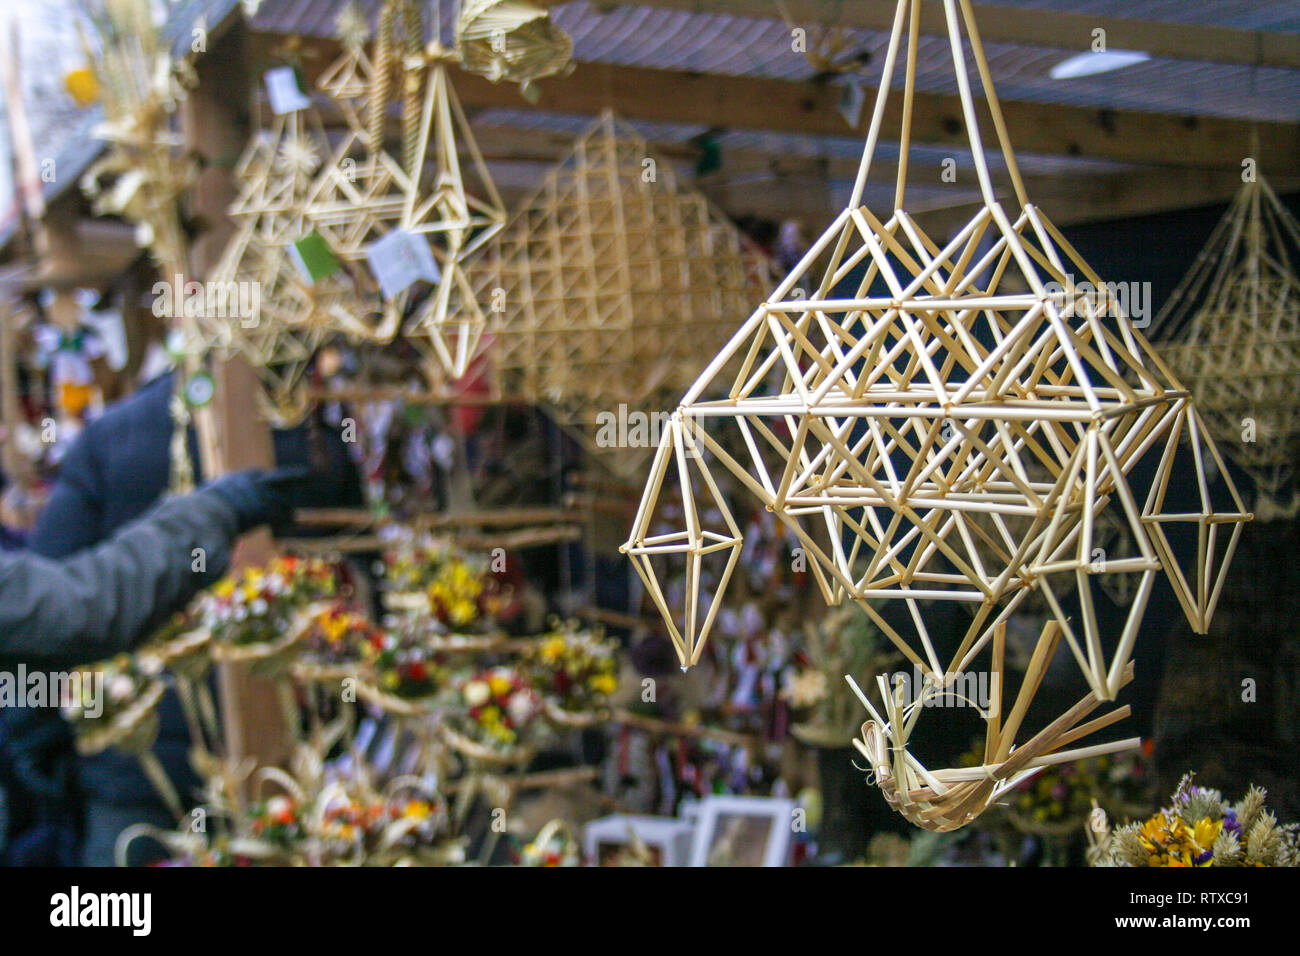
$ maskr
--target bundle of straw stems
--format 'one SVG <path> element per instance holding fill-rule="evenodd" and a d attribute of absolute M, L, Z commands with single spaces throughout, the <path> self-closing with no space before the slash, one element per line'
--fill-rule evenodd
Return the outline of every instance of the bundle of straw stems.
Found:
<path fill-rule="evenodd" d="M 878 678 L 889 719 L 883 719 L 850 676 L 847 681 L 875 719 L 863 723 L 861 738 L 852 743 L 871 763 L 876 782 L 890 805 L 913 824 L 926 830 L 952 831 L 968 824 L 987 809 L 1003 793 L 1045 766 L 1136 748 L 1141 740 L 1137 738 L 1066 751 L 1067 746 L 1130 715 L 1127 704 L 1087 723 L 1079 723 L 1102 703 L 1094 690 L 1018 748 L 1014 739 L 1060 641 L 1061 627 L 1054 620 L 1044 626 L 1009 716 L 1002 722 L 1002 679 L 1005 672 L 1005 625 L 999 624 L 994 633 L 992 672 L 996 694 L 986 718 L 985 762 L 980 766 L 929 771 L 906 750 L 908 738 L 922 709 L 917 702 L 905 709 L 900 699 L 901 689 L 892 697 L 883 678 Z M 1130 661 L 1118 687 L 1124 687 L 1133 679 L 1134 667 Z"/>

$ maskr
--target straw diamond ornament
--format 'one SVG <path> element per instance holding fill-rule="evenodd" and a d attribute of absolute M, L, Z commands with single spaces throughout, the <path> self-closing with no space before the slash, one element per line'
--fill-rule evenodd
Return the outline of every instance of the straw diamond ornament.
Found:
<path fill-rule="evenodd" d="M 367 261 L 375 244 L 397 230 L 410 235 L 413 242 L 427 243 L 436 267 L 423 279 L 434 287 L 422 304 L 415 304 L 412 285 L 383 298 L 381 320 L 370 330 L 371 338 L 386 342 L 400 333 L 435 361 L 442 374 L 461 378 L 474 356 L 484 325 L 481 309 L 473 300 L 464 272 L 465 262 L 498 232 L 505 222 L 504 208 L 450 81 L 446 65 L 457 58 L 436 40 L 425 44 L 423 19 L 414 0 L 387 0 L 382 10 L 373 59 L 364 54 L 354 27 L 342 57 L 321 77 L 320 86 L 339 106 L 349 128 L 312 188 L 306 213 L 336 256 L 345 261 Z M 401 157 L 394 157 L 383 147 L 384 119 L 394 93 L 401 103 Z M 467 189 L 459 151 L 467 152 L 482 198 Z M 393 75 L 399 65 L 400 84 L 394 90 Z"/>

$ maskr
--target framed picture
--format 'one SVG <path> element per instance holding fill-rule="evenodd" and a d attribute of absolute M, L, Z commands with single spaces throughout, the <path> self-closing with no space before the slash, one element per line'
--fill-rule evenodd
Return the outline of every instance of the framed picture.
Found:
<path fill-rule="evenodd" d="M 792 815 L 797 803 L 791 799 L 730 796 L 706 796 L 700 804 L 690 859 L 690 866 L 781 867 L 787 864 L 793 832 Z"/>
<path fill-rule="evenodd" d="M 648 865 L 669 867 L 686 865 L 691 851 L 694 827 L 689 822 L 673 818 L 617 814 L 593 821 L 584 827 L 584 851 L 587 859 L 596 866 L 611 866 L 624 865 L 632 860 L 631 852 L 632 834 L 645 845 L 650 857 Z"/>

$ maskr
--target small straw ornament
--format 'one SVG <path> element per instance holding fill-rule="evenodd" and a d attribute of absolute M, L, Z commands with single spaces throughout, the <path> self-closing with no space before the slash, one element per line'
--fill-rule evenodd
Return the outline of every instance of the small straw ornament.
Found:
<path fill-rule="evenodd" d="M 990 676 L 993 695 L 988 712 L 983 714 L 987 726 L 982 766 L 929 771 L 906 748 L 929 695 L 945 693 L 945 689 L 927 681 L 916 700 L 905 702 L 901 683 L 891 690 L 884 676 L 876 678 L 886 711 L 883 718 L 849 674 L 845 678 L 871 716 L 852 745 L 869 761 L 872 777 L 890 805 L 915 826 L 934 831 L 951 831 L 967 825 L 997 801 L 999 797 L 1046 766 L 1136 748 L 1141 744 L 1138 738 L 1070 750 L 1061 749 L 1130 715 L 1127 704 L 1087 723 L 1079 724 L 1101 703 L 1094 690 L 1019 747 L 1014 744 L 1025 715 L 1059 643 L 1062 630 L 1053 620 L 1044 627 L 1010 713 L 1002 720 L 1002 689 L 1005 672 L 1005 624 L 995 626 Z M 1133 679 L 1133 664 L 1129 662 L 1120 680 L 1120 688 Z"/>
<path fill-rule="evenodd" d="M 943 0 L 957 83 L 983 204 L 944 247 L 929 238 L 904 207 L 921 0 L 899 0 L 864 154 L 850 204 L 686 391 L 665 434 L 624 552 L 630 555 L 673 634 L 683 667 L 696 662 L 731 573 L 731 561 L 717 576 L 706 614 L 698 564 L 706 555 L 742 546 L 725 506 L 713 510 L 728 527 L 703 532 L 694 506 L 685 506 L 687 529 L 674 539 L 657 531 L 664 482 L 690 493 L 689 469 L 708 475 L 704 462 L 682 455 L 683 439 L 718 462 L 796 535 L 827 603 L 857 602 L 917 668 L 937 683 L 967 666 L 1032 589 L 1043 596 L 1073 656 L 1099 699 L 1112 699 L 1120 686 L 1157 572 L 1164 570 L 1194 630 L 1206 631 L 1247 513 L 1185 389 L 1135 328 L 1118 299 L 1025 194 L 968 0 Z M 886 111 L 903 38 L 908 45 L 894 211 L 884 221 L 860 204 Z M 997 200 L 985 158 L 966 62 L 968 40 L 1020 211 L 1013 219 Z M 1136 588 L 1123 629 L 1109 647 L 1103 643 L 1093 595 L 1093 578 L 1110 574 L 1134 575 Z M 941 662 L 925 623 L 921 601 L 961 601 L 975 610 L 960 645 L 947 663 Z M 670 543 L 684 544 L 689 587 L 683 626 L 670 618 L 653 566 Z M 1127 527 L 1134 551 L 1098 557 L 1095 533 L 1099 515 L 1107 510 Z M 1164 530 L 1170 522 L 1194 526 L 1198 539 L 1190 573 L 1180 566 Z M 1165 502 L 1174 471 L 1193 475 L 1199 501 L 1194 511 L 1173 511 Z M 905 601 L 916 634 L 900 634 L 870 602 Z M 1130 485 L 1140 476 L 1148 482 L 1144 501 Z M 720 386 L 727 397 L 711 401 L 706 394 Z M 1223 481 L 1211 494 L 1214 467 Z"/>
<path fill-rule="evenodd" d="M 534 80 L 564 72 L 569 67 L 573 49 L 572 37 L 556 27 L 542 5 L 524 0 L 463 0 L 457 22 L 456 44 L 464 69 L 495 82 L 502 80 L 519 83 L 526 98 L 535 99 Z"/>
<path fill-rule="evenodd" d="M 308 409 L 304 376 L 318 348 L 336 334 L 359 340 L 369 331 L 356 316 L 361 310 L 355 287 L 345 271 L 311 280 L 293 260 L 294 245 L 313 231 L 303 209 L 327 148 L 325 132 L 315 111 L 309 107 L 276 117 L 269 130 L 255 134 L 235 168 L 241 191 L 228 211 L 237 226 L 214 272 L 213 282 L 226 296 L 225 322 L 230 349 L 246 358 L 264 381 L 263 406 L 268 418 L 280 428 L 300 422 Z M 255 301 L 243 302 L 238 290 L 251 286 L 259 290 Z M 235 304 L 251 306 L 245 315 L 230 307 Z"/>

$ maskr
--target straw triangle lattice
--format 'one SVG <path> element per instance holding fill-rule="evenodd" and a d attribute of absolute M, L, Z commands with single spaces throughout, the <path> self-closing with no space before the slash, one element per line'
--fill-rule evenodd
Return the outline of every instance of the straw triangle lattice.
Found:
<path fill-rule="evenodd" d="M 435 40 L 426 44 L 418 5 L 410 0 L 387 0 L 383 7 L 373 57 L 367 57 L 354 33 L 342 56 L 321 76 L 319 87 L 338 104 L 348 129 L 312 188 L 306 213 L 336 256 L 345 261 L 365 261 L 373 244 L 398 229 L 429 245 L 437 272 L 423 280 L 433 287 L 420 305 L 411 285 L 380 304 L 381 319 L 371 330 L 371 337 L 382 343 L 401 333 L 435 362 L 430 374 L 460 378 L 474 355 L 484 326 L 481 309 L 470 297 L 462 267 L 504 226 L 505 211 L 451 84 L 446 65 L 456 57 Z M 393 156 L 384 147 L 384 123 L 390 98 L 399 98 L 401 110 L 401 156 Z M 459 152 L 465 151 L 480 194 L 469 191 Z"/>
<path fill-rule="evenodd" d="M 1261 175 L 1244 184 L 1190 271 L 1157 318 L 1159 333 L 1170 340 L 1160 347 L 1170 363 L 1188 383 L 1211 434 L 1252 479 L 1268 513 L 1295 515 L 1300 503 L 1292 482 L 1300 450 L 1300 279 L 1295 271 L 1300 258 L 1300 225 Z"/>
<path fill-rule="evenodd" d="M 1187 393 L 1134 327 L 1115 296 L 1025 195 L 967 1 L 945 0 L 953 60 L 983 202 L 967 224 L 942 245 L 927 235 L 904 206 L 919 21 L 919 0 L 900 0 L 862 162 L 851 202 L 774 292 L 740 327 L 682 398 L 679 411 L 694 439 L 796 534 L 819 570 L 827 599 L 857 601 L 919 670 L 937 680 L 968 665 L 1027 594 L 1037 589 L 1045 598 L 1097 699 L 1112 699 L 1120 686 L 1156 572 L 1165 568 L 1151 530 L 1162 521 L 1194 519 L 1163 513 L 1162 496 L 1132 487 L 1140 461 L 1156 461 L 1154 487 L 1165 488 L 1175 456 L 1161 455 L 1162 439 L 1195 416 Z M 899 170 L 892 213 L 882 219 L 860 204 L 904 38 L 908 46 Z M 1021 210 L 1011 217 L 994 196 L 966 65 L 967 42 L 974 55 L 993 125 Z M 1107 573 L 1137 575 L 1137 591 L 1121 634 L 1101 635 L 1091 583 Z M 923 601 L 961 601 L 973 611 L 956 652 L 943 661 L 926 625 Z M 1109 561 L 1094 558 L 1096 518 L 1109 508 L 1133 535 L 1134 553 Z M 1232 540 L 1248 516 L 1229 482 L 1227 510 L 1204 516 L 1206 525 L 1230 524 Z M 873 604 L 903 600 L 913 625 L 909 634 L 891 625 Z M 1211 600 L 1200 594 L 1185 604 L 1192 626 L 1204 631 Z M 634 558 L 646 552 L 645 528 L 636 527 L 623 549 Z M 664 475 L 656 471 L 646 486 L 643 509 L 660 497 Z M 1192 429 L 1198 461 L 1211 442 L 1201 429 Z M 1064 585 L 1079 611 L 1073 616 L 1059 597 Z"/>
<path fill-rule="evenodd" d="M 493 312 L 493 371 L 500 391 L 548 406 L 573 436 L 597 454 L 609 447 L 598 429 L 603 416 L 654 414 L 680 396 L 700 362 L 719 347 L 734 329 L 735 318 L 771 281 L 770 261 L 701 195 L 680 185 L 667 161 L 655 157 L 642 137 L 607 113 L 577 139 L 570 154 L 555 167 L 494 242 L 492 252 L 472 269 L 475 287 L 497 291 L 500 307 Z M 638 448 L 621 447 L 600 459 L 619 468 L 633 467 L 655 449 L 649 440 Z"/>

